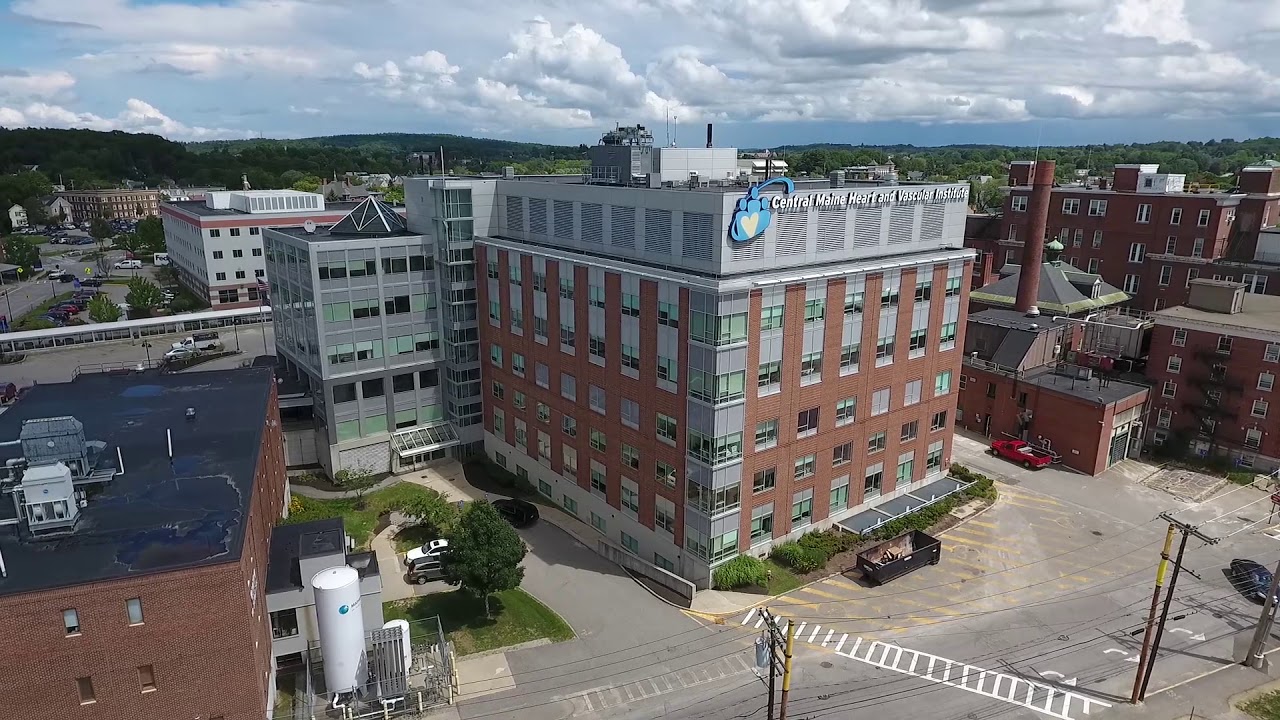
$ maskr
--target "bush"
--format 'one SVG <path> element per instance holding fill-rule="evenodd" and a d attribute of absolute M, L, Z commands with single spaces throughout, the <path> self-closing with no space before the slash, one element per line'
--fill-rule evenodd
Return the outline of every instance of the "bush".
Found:
<path fill-rule="evenodd" d="M 852 549 L 858 543 L 858 536 L 851 533 L 847 533 L 834 530 L 826 530 L 806 534 L 799 538 L 798 544 L 802 547 L 821 555 L 823 564 L 839 553 Z"/>
<path fill-rule="evenodd" d="M 754 556 L 746 555 L 740 555 L 718 567 L 714 572 L 713 579 L 715 588 L 722 590 L 729 590 L 751 586 L 764 586 L 767 582 L 767 571 L 763 562 Z"/>
<path fill-rule="evenodd" d="M 962 491 L 912 513 L 889 522 L 867 534 L 865 539 L 876 540 L 887 540 L 912 530 L 926 531 L 957 507 L 974 499 L 996 500 L 997 493 L 993 480 L 981 474 L 973 472 L 958 464 L 953 464 L 950 469 L 950 475 L 957 479 L 968 482 L 969 486 Z"/>
<path fill-rule="evenodd" d="M 806 547 L 795 541 L 788 541 L 772 548 L 770 555 L 773 559 L 801 573 L 813 572 L 823 566 L 827 560 L 821 552 L 810 547 Z"/>

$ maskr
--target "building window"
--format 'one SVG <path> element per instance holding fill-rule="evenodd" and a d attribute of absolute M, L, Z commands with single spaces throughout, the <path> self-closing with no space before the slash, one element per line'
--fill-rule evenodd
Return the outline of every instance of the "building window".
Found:
<path fill-rule="evenodd" d="M 606 346 L 604 337 L 599 335 L 589 334 L 589 344 L 588 348 L 590 356 L 603 360 L 606 358 Z"/>
<path fill-rule="evenodd" d="M 1204 238 L 1195 238 L 1193 242 L 1192 257 L 1199 258 L 1203 256 L 1204 242 L 1205 244 Z"/>
<path fill-rule="evenodd" d="M 1167 371 L 1176 374 L 1180 373 L 1182 361 L 1181 357 L 1174 355 L 1176 356 L 1170 356 L 1167 361 Z"/>
<path fill-rule="evenodd" d="M 1259 418 L 1266 418 L 1268 413 L 1269 405 L 1268 401 L 1259 399 L 1252 402 L 1251 416 Z"/>
<path fill-rule="evenodd" d="M 639 545 L 637 540 L 633 537 L 625 532 L 621 532 L 620 534 L 621 546 L 629 552 L 635 555 L 639 556 Z"/>
<path fill-rule="evenodd" d="M 589 432 L 589 445 L 594 449 L 602 453 L 607 450 L 607 440 L 605 434 L 601 431 L 592 428 Z"/>
<path fill-rule="evenodd" d="M 622 295 L 622 314 L 628 316 L 639 317 L 640 313 L 640 295 L 623 292 Z"/>
<path fill-rule="evenodd" d="M 674 488 L 678 481 L 677 472 L 674 466 L 662 461 L 655 461 L 655 479 L 661 484 L 669 488 Z M 667 527 L 668 531 L 672 531 L 670 527 Z"/>
<path fill-rule="evenodd" d="M 777 419 L 773 419 L 758 423 L 755 434 L 754 447 L 756 451 L 764 450 L 776 446 L 778 441 L 778 428 L 779 424 Z"/>
<path fill-rule="evenodd" d="M 519 258 L 512 258 L 513 262 L 509 266 L 509 279 L 510 283 L 518 286 L 522 284 L 522 270 Z"/>
<path fill-rule="evenodd" d="M 881 367 L 892 363 L 895 350 L 895 338 L 892 334 L 886 337 L 881 337 L 877 340 L 876 363 L 876 367 Z"/>
<path fill-rule="evenodd" d="M 77 679 L 77 686 L 81 705 L 96 703 L 96 698 L 93 683 L 91 677 L 81 677 Z"/>
<path fill-rule="evenodd" d="M 819 408 L 811 408 L 799 412 L 797 418 L 797 437 L 800 438 L 816 434 L 819 426 Z"/>
<path fill-rule="evenodd" d="M 856 418 L 856 397 L 851 397 L 838 402 L 836 406 L 836 412 L 835 417 L 837 426 L 845 425 L 854 422 Z"/>
<path fill-rule="evenodd" d="M 1100 200 L 1095 199 L 1090 200 L 1089 211 L 1089 216 L 1101 217 L 1106 215 L 1107 205 L 1108 200 Z"/>
<path fill-rule="evenodd" d="M 1151 213 L 1151 204 L 1139 204 L 1137 209 L 1136 222 L 1142 224 L 1150 223 Z"/>
<path fill-rule="evenodd" d="M 1223 335 L 1218 338 L 1217 347 L 1216 349 L 1217 353 L 1225 355 L 1230 355 L 1232 350 L 1233 342 L 1233 338 L 1229 336 Z"/>
<path fill-rule="evenodd" d="M 1182 214 L 1182 208 L 1176 207 L 1171 209 L 1170 221 L 1169 221 L 1171 225 L 1180 225 Z"/>
<path fill-rule="evenodd" d="M 576 517 L 577 516 L 578 508 L 577 501 L 567 495 L 562 496 L 562 508 L 570 514 Z"/>
<path fill-rule="evenodd" d="M 922 394 L 922 380 L 914 380 L 906 383 L 904 393 L 904 407 L 916 404 L 920 402 Z"/>
<path fill-rule="evenodd" d="M 825 300 L 821 299 L 811 299 L 806 301 L 805 308 L 805 322 L 818 322 L 824 320 L 825 314 Z"/>
<path fill-rule="evenodd" d="M 1011 207 L 1014 212 L 1024 212 L 1027 210 L 1028 200 L 1028 196 L 1024 195 L 1013 195 L 1011 198 Z"/>
<path fill-rule="evenodd" d="M 954 349 L 955 345 L 958 323 L 952 322 L 943 324 L 941 329 L 940 344 L 940 351 Z"/>
<path fill-rule="evenodd" d="M 927 341 L 927 328 L 912 331 L 909 340 L 909 358 L 915 358 L 924 354 Z"/>
<path fill-rule="evenodd" d="M 883 463 L 878 463 L 868 468 L 865 475 L 863 503 L 881 496 L 883 477 Z"/>
<path fill-rule="evenodd" d="M 589 305 L 604 309 L 606 296 L 604 287 L 596 285 L 589 285 Z"/>
<path fill-rule="evenodd" d="M 772 468 L 756 471 L 753 478 L 753 493 L 760 493 L 774 488 L 776 481 L 776 468 Z"/>
<path fill-rule="evenodd" d="M 153 665 L 144 665 L 137 668 L 139 681 L 141 692 L 145 693 L 157 690 L 154 672 Z"/>
<path fill-rule="evenodd" d="M 782 305 L 774 305 L 761 308 L 760 330 L 765 331 L 783 328 L 784 316 L 785 307 Z"/>
<path fill-rule="evenodd" d="M 771 510 L 757 516 L 753 516 L 751 524 L 750 538 L 753 544 L 759 541 L 771 538 L 773 530 L 773 513 Z"/>
<path fill-rule="evenodd" d="M 1145 257 L 1145 243 L 1132 243 L 1128 255 L 1128 261 L 1131 263 L 1142 263 Z"/>
<path fill-rule="evenodd" d="M 900 488 L 911 483 L 914 476 L 914 452 L 904 454 L 899 460 L 896 475 L 896 487 Z"/>
<path fill-rule="evenodd" d="M 233 258 L 243 258 L 243 249 L 233 249 Z M 232 229 L 232 236 L 238 236 L 239 234 L 238 229 Z"/>
<path fill-rule="evenodd" d="M 891 388 L 883 388 L 874 391 L 872 394 L 872 401 L 871 416 L 876 416 L 888 412 L 891 396 Z"/>
<path fill-rule="evenodd" d="M 1137 295 L 1140 283 L 1140 276 L 1136 274 L 1127 274 L 1124 278 L 1122 289 L 1127 293 Z"/>
<path fill-rule="evenodd" d="M 1080 200 L 1075 198 L 1067 198 L 1063 200 L 1062 214 L 1067 215 L 1078 215 L 1080 204 Z"/>
<path fill-rule="evenodd" d="M 621 487 L 621 506 L 633 516 L 638 515 L 639 504 L 638 493 L 637 489 L 630 487 L 624 482 Z"/>
<path fill-rule="evenodd" d="M 905 423 L 901 426 L 900 441 L 903 442 L 908 442 L 917 438 L 918 434 L 919 420 L 912 420 L 912 421 Z"/>
<path fill-rule="evenodd" d="M 1263 360 L 1266 362 L 1280 362 L 1280 343 L 1269 343 L 1264 350 Z"/>
<path fill-rule="evenodd" d="M 144 623 L 144 617 L 141 598 L 131 598 L 126 601 L 126 606 L 128 621 L 130 625 L 139 625 Z"/>
<path fill-rule="evenodd" d="M 810 454 L 801 457 L 794 461 L 793 468 L 793 478 L 798 481 L 814 476 L 816 468 L 816 455 Z"/>
<path fill-rule="evenodd" d="M 675 359 L 659 355 L 657 362 L 657 379 L 672 383 L 678 383 L 678 367 Z M 624 355 L 623 364 L 631 367 L 633 366 L 627 365 L 626 351 L 626 347 L 624 344 Z M 638 369 L 638 358 L 635 365 Z"/>
<path fill-rule="evenodd" d="M 1173 266 L 1165 265 L 1161 267 L 1158 284 L 1163 287 L 1170 285 L 1173 268 L 1171 267 Z"/>
<path fill-rule="evenodd" d="M 676 419 L 658 412 L 656 423 L 656 433 L 657 437 L 674 443 L 677 439 L 678 433 L 678 427 Z"/>
<path fill-rule="evenodd" d="M 65 635 L 76 635 L 80 634 L 81 630 L 77 609 L 68 609 L 63 611 Z"/>
<path fill-rule="evenodd" d="M 952 370 L 947 370 L 938 373 L 935 378 L 935 396 L 947 394 L 951 390 L 952 374 Z"/>
<path fill-rule="evenodd" d="M 1166 398 L 1173 398 L 1176 396 L 1177 384 L 1171 381 L 1164 381 L 1162 388 L 1162 396 Z"/>
<path fill-rule="evenodd" d="M 621 346 L 622 366 L 631 369 L 638 371 L 640 366 L 639 349 L 632 345 L 624 344 Z M 661 374 L 661 365 L 659 371 Z"/>
<path fill-rule="evenodd" d="M 591 524 L 596 530 L 602 534 L 607 534 L 606 522 L 605 519 L 593 512 L 590 513 L 591 520 Z M 593 479 L 593 486 L 594 484 L 594 477 Z"/>
<path fill-rule="evenodd" d="M 807 354 L 802 356 L 801 371 L 801 385 L 811 384 L 817 382 L 821 379 L 822 365 L 822 351 Z"/>
<path fill-rule="evenodd" d="M 575 295 L 574 290 L 573 281 L 571 277 L 561 277 L 559 280 L 559 289 L 560 297 L 566 299 L 573 300 Z"/>
<path fill-rule="evenodd" d="M 807 496 L 798 493 L 798 499 L 793 499 L 792 512 L 792 528 L 802 527 L 811 523 L 812 519 L 812 491 L 807 491 Z"/>
<path fill-rule="evenodd" d="M 546 274 L 543 272 L 538 272 L 536 269 L 533 273 L 533 288 L 535 292 L 546 292 Z"/>
<path fill-rule="evenodd" d="M 1185 346 L 1187 337 L 1187 331 L 1184 329 L 1174 329 L 1172 335 L 1172 345 L 1177 346 Z M 1277 346 L 1278 354 L 1280 357 L 1280 344 Z"/>
<path fill-rule="evenodd" d="M 1250 448 L 1256 449 L 1260 448 L 1262 436 L 1262 430 L 1255 428 L 1250 428 L 1246 430 L 1245 441 L 1245 445 Z"/>
<path fill-rule="evenodd" d="M 867 455 L 874 454 L 886 450 L 887 432 L 881 431 L 868 436 L 867 447 Z"/>
<path fill-rule="evenodd" d="M 859 369 L 860 355 L 860 345 L 859 343 L 842 346 L 841 352 L 840 369 L 842 375 L 855 373 Z"/>
<path fill-rule="evenodd" d="M 1257 385 L 1257 389 L 1263 391 L 1271 391 L 1274 385 L 1275 375 L 1269 372 L 1263 372 L 1259 374 Z"/>
<path fill-rule="evenodd" d="M 1210 220 L 1211 210 L 1207 209 L 1201 209 L 1199 212 L 1197 224 L 1198 227 L 1208 227 Z"/>
<path fill-rule="evenodd" d="M 932 416 L 930 430 L 932 432 L 939 431 L 947 427 L 948 414 L 945 410 L 936 413 Z"/>
<path fill-rule="evenodd" d="M 678 305 L 671 303 L 659 301 L 658 306 L 658 324 L 674 328 L 679 328 L 679 310 Z"/>
<path fill-rule="evenodd" d="M 838 467 L 851 462 L 852 452 L 852 442 L 846 442 L 834 448 L 832 454 L 832 467 Z"/>
<path fill-rule="evenodd" d="M 631 445 L 624 442 L 621 449 L 621 457 L 624 465 L 632 469 L 639 469 L 640 463 L 640 454 L 638 449 Z"/>

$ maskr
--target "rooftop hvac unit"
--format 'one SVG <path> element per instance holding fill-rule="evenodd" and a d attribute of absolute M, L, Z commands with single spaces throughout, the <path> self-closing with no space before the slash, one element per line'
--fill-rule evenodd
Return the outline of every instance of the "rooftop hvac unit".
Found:
<path fill-rule="evenodd" d="M 1093 378 L 1093 369 L 1089 367 L 1077 367 L 1075 375 L 1076 379 L 1088 381 Z"/>

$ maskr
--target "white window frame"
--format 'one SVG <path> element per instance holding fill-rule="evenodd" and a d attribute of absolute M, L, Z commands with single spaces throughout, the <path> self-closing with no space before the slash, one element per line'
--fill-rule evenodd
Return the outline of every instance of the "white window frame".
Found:
<path fill-rule="evenodd" d="M 1028 200 L 1029 196 L 1025 195 L 1011 195 L 1011 210 L 1014 212 L 1027 212 Z"/>
<path fill-rule="evenodd" d="M 1064 198 L 1062 205 L 1062 215 L 1078 215 L 1080 207 L 1080 200 L 1077 198 Z"/>
<path fill-rule="evenodd" d="M 1139 224 L 1149 224 L 1151 219 L 1151 212 L 1152 206 L 1148 203 L 1142 203 L 1137 206 L 1135 222 Z"/>
<path fill-rule="evenodd" d="M 1108 200 L 1091 199 L 1089 207 L 1089 216 L 1098 217 L 1104 217 L 1106 214 Z"/>

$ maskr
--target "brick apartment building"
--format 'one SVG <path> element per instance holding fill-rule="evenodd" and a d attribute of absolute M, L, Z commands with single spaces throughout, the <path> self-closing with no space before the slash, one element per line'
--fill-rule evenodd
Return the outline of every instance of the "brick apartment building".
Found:
<path fill-rule="evenodd" d="M 959 248 L 965 213 L 965 186 L 845 187 L 842 177 L 829 182 L 774 181 L 760 196 L 775 209 L 766 230 L 737 242 L 730 237 L 749 216 L 734 210 L 750 188 L 731 185 L 663 187 L 588 186 L 517 180 L 436 180 L 444 192 L 469 192 L 466 206 L 476 217 L 474 249 L 483 358 L 485 451 L 627 552 L 706 588 L 714 566 L 741 553 L 766 553 L 771 544 L 837 523 L 863 530 L 877 523 L 873 507 L 922 487 L 927 497 L 947 483 L 951 436 L 971 253 Z"/>
<path fill-rule="evenodd" d="M 217 309 L 255 306 L 262 300 L 259 283 L 265 281 L 266 270 L 261 232 L 263 228 L 300 226 L 309 221 L 319 226 L 331 225 L 346 216 L 359 203 L 326 201 L 324 195 L 290 190 L 207 191 L 201 200 L 170 201 L 161 204 L 168 253 L 181 282 L 198 296 L 206 298 Z"/>
<path fill-rule="evenodd" d="M 1154 314 L 1155 325 L 1146 373 L 1153 382 L 1152 395 L 1153 410 L 1148 434 L 1151 444 L 1204 456 L 1219 455 L 1228 457 L 1234 464 L 1268 474 L 1280 467 L 1280 439 L 1269 405 L 1280 365 L 1280 297 L 1248 293 L 1243 283 L 1200 279 L 1192 281 L 1187 305 L 1162 310 Z"/>
<path fill-rule="evenodd" d="M 1117 165 L 1112 178 L 1089 185 L 1054 185 L 1046 231 L 1065 245 L 1065 261 L 1133 295 L 1132 307 L 1151 311 L 1185 303 L 1191 279 L 1221 273 L 1208 267 L 1218 258 L 1253 258 L 1261 229 L 1274 226 L 1280 218 L 1280 168 L 1266 164 L 1244 168 L 1229 191 L 1209 191 L 1187 186 L 1185 176 L 1160 172 L 1157 165 Z M 1004 263 L 1020 263 L 1029 234 L 1028 211 L 1033 160 L 1012 163 L 1009 170 L 1009 193 L 1000 216 L 971 216 L 965 243 L 989 256 L 990 271 L 999 271 Z M 990 283 L 991 276 L 980 276 L 976 285 Z"/>
<path fill-rule="evenodd" d="M 69 219 L 77 223 L 89 222 L 97 218 L 108 219 L 138 219 L 159 214 L 160 192 L 154 189 L 134 189 L 117 188 L 102 190 L 74 191 L 56 193 L 70 205 L 71 211 Z"/>
<path fill-rule="evenodd" d="M 7 458 L 22 458 L 0 482 L 7 498 L 0 505 L 0 548 L 6 570 L 0 578 L 0 666 L 6 670 L 0 700 L 7 716 L 137 720 L 141 718 L 198 718 L 202 720 L 260 720 L 270 712 L 274 691 L 271 626 L 265 597 L 270 529 L 285 509 L 286 483 L 274 380 L 269 369 L 244 369 L 183 375 L 135 376 L 81 375 L 71 383 L 35 386 L 0 418 L 0 438 L 22 442 L 4 449 Z M 69 397 L 75 397 L 74 418 L 66 417 Z"/>

